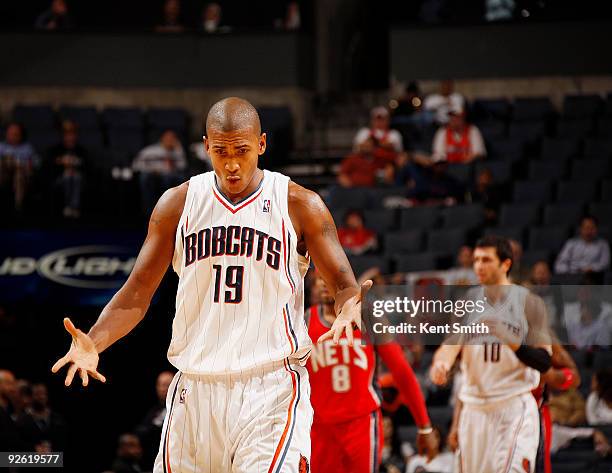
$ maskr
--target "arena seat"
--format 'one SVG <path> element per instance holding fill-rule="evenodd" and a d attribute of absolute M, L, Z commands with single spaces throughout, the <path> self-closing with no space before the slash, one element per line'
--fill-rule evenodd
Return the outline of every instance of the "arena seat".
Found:
<path fill-rule="evenodd" d="M 456 163 L 451 163 L 447 165 L 446 173 L 464 184 L 471 184 L 473 177 L 473 173 L 474 167 L 472 163 L 468 164 Z"/>
<path fill-rule="evenodd" d="M 330 192 L 328 199 L 328 204 L 331 209 L 352 209 L 350 208 L 361 209 L 366 208 L 368 204 L 368 197 L 367 188 L 347 188 L 335 187 Z"/>
<path fill-rule="evenodd" d="M 502 160 L 515 161 L 520 160 L 523 156 L 523 143 L 520 141 L 512 139 L 497 139 L 492 141 L 491 139 L 489 148 L 491 157 Z"/>
<path fill-rule="evenodd" d="M 427 250 L 439 253 L 450 253 L 454 254 L 458 249 L 466 243 L 467 229 L 465 228 L 444 228 L 446 229 L 432 230 L 427 234 Z"/>
<path fill-rule="evenodd" d="M 140 109 L 133 107 L 110 107 L 103 110 L 102 115 L 104 123 L 109 129 L 123 129 L 142 130 L 144 125 L 142 112 Z"/>
<path fill-rule="evenodd" d="M 540 215 L 540 210 L 539 206 L 532 203 L 528 204 L 504 204 L 501 208 L 499 222 L 500 226 L 523 226 L 532 225 L 538 222 Z"/>
<path fill-rule="evenodd" d="M 140 129 L 111 129 L 109 132 L 109 144 L 111 149 L 122 150 L 134 154 L 141 150 L 145 146 L 143 135 Z"/>
<path fill-rule="evenodd" d="M 598 219 L 600 224 L 612 224 L 612 202 L 593 202 L 589 204 L 589 214 L 592 215 Z"/>
<path fill-rule="evenodd" d="M 601 112 L 603 108 L 603 103 L 602 98 L 598 95 L 593 94 L 589 95 L 569 95 L 564 98 L 562 112 L 564 117 L 575 118 L 589 118 Z"/>
<path fill-rule="evenodd" d="M 501 120 L 503 121 L 507 120 L 510 114 L 510 104 L 506 98 L 499 98 L 497 99 L 478 99 L 474 100 L 471 110 L 472 118 L 474 121 L 479 122 L 483 120 Z"/>
<path fill-rule="evenodd" d="M 612 139 L 608 138 L 593 138 L 586 140 L 585 144 L 584 155 L 585 157 L 604 158 L 610 158 L 612 155 Z"/>
<path fill-rule="evenodd" d="M 596 182 L 584 180 L 570 180 L 566 181 L 561 181 L 557 183 L 557 187 L 556 198 L 557 202 L 566 203 L 585 203 L 595 198 L 597 191 Z"/>
<path fill-rule="evenodd" d="M 538 120 L 543 120 L 549 117 L 554 111 L 551 101 L 548 97 L 529 97 L 527 98 L 518 98 L 514 100 L 513 120 L 517 121 Z"/>
<path fill-rule="evenodd" d="M 570 178 L 577 180 L 583 179 L 586 180 L 598 180 L 609 175 L 610 165 L 610 160 L 608 159 L 586 158 L 588 159 L 576 160 L 572 160 L 571 167 Z"/>
<path fill-rule="evenodd" d="M 370 228 L 380 234 L 384 233 L 395 228 L 396 228 L 396 213 L 395 209 L 380 209 L 376 210 L 367 210 L 363 211 L 364 220 L 366 228 Z"/>
<path fill-rule="evenodd" d="M 582 203 L 558 203 L 554 204 L 549 204 L 544 207 L 544 224 L 549 225 L 577 225 L 583 214 L 584 206 Z"/>
<path fill-rule="evenodd" d="M 482 170 L 487 169 L 491 172 L 496 182 L 501 183 L 508 181 L 511 177 L 512 173 L 512 163 L 508 161 L 500 161 L 482 160 L 476 163 L 475 171 L 475 175 L 478 175 Z"/>
<path fill-rule="evenodd" d="M 506 125 L 504 122 L 496 120 L 489 120 L 478 125 L 478 129 L 479 129 L 483 137 L 487 143 L 493 140 L 502 139 L 505 137 L 506 131 Z"/>
<path fill-rule="evenodd" d="M 568 235 L 568 228 L 561 225 L 556 226 L 532 227 L 528 230 L 528 246 L 529 250 L 549 250 L 555 252 L 559 251 L 567 239 Z"/>
<path fill-rule="evenodd" d="M 601 200 L 605 202 L 612 202 L 612 180 L 608 179 L 609 180 L 604 180 L 602 183 L 601 196 Z"/>
<path fill-rule="evenodd" d="M 531 161 L 529 164 L 529 168 L 528 175 L 531 180 L 555 180 L 560 179 L 566 174 L 566 167 L 565 163 L 550 161 Z"/>
<path fill-rule="evenodd" d="M 424 271 L 437 269 L 437 264 L 438 254 L 434 252 L 421 252 L 417 254 L 399 255 L 394 257 L 395 265 L 395 271 L 399 272 Z"/>
<path fill-rule="evenodd" d="M 29 132 L 36 130 L 50 130 L 55 128 L 57 124 L 54 112 L 50 105 L 17 105 L 13 110 L 12 119 L 22 124 L 26 129 Z"/>
<path fill-rule="evenodd" d="M 177 108 L 150 108 L 145 115 L 148 123 L 151 128 L 164 130 L 165 129 L 171 129 L 180 133 L 184 133 L 188 125 L 188 116 L 185 110 Z"/>
<path fill-rule="evenodd" d="M 357 278 L 364 272 L 369 269 L 375 267 L 379 267 L 382 274 L 387 274 L 389 271 L 389 263 L 387 259 L 379 255 L 352 255 L 348 258 L 354 273 Z"/>
<path fill-rule="evenodd" d="M 368 199 L 368 208 L 383 208 L 386 198 L 397 197 L 405 197 L 407 191 L 406 187 L 400 187 L 378 188 L 372 188 L 367 190 L 369 198 Z"/>
<path fill-rule="evenodd" d="M 421 207 L 414 207 L 400 210 L 400 226 L 402 229 L 427 228 L 432 228 L 436 226 L 440 218 L 440 209 L 435 206 L 423 206 Z"/>
<path fill-rule="evenodd" d="M 78 142 L 83 146 L 90 149 L 94 149 L 98 150 L 104 148 L 104 140 L 103 135 L 99 128 L 85 129 L 80 128 L 78 132 Z"/>
<path fill-rule="evenodd" d="M 70 120 L 76 123 L 79 128 L 79 134 L 80 134 L 87 130 L 99 130 L 100 124 L 96 108 L 92 106 L 84 106 L 80 107 L 76 106 L 62 106 L 59 110 L 59 114 L 62 120 Z"/>
<path fill-rule="evenodd" d="M 517 241 L 523 243 L 525 231 L 525 226 L 504 226 L 488 227 L 483 231 L 484 235 L 495 235 L 504 237 L 512 239 Z"/>
<path fill-rule="evenodd" d="M 551 252 L 547 250 L 540 249 L 538 250 L 530 250 L 524 251 L 521 261 L 522 265 L 529 267 L 533 266 L 537 262 L 541 261 L 545 261 L 551 264 Z"/>
<path fill-rule="evenodd" d="M 530 121 L 526 122 L 512 122 L 509 127 L 508 134 L 509 138 L 516 141 L 527 144 L 533 144 L 543 137 L 545 132 L 545 123 L 541 121 Z"/>
<path fill-rule="evenodd" d="M 540 158 L 544 160 L 559 161 L 565 162 L 570 158 L 578 154 L 579 150 L 579 139 L 575 138 L 569 138 L 565 137 L 561 138 L 553 138 L 545 137 L 542 142 L 542 146 L 540 156 Z"/>
<path fill-rule="evenodd" d="M 522 181 L 515 181 L 513 189 L 513 201 L 517 203 L 542 203 L 548 201 L 552 195 L 552 187 L 550 181 L 540 180 L 524 180 Z"/>
<path fill-rule="evenodd" d="M 484 221 L 484 209 L 482 204 L 465 204 L 452 206 L 441 209 L 442 223 L 442 227 L 466 227 L 473 228 L 481 225 Z"/>
<path fill-rule="evenodd" d="M 594 130 L 594 123 L 592 119 L 588 118 L 582 119 L 566 119 L 562 120 L 557 123 L 557 131 L 556 135 L 559 137 L 583 138 L 589 135 Z"/>
<path fill-rule="evenodd" d="M 596 136 L 600 138 L 609 139 L 612 137 L 612 117 L 602 117 L 597 121 L 596 128 Z"/>
<path fill-rule="evenodd" d="M 28 141 L 32 144 L 39 154 L 44 154 L 49 148 L 58 144 L 61 142 L 61 135 L 58 129 L 50 128 L 52 129 L 32 129 L 28 130 L 27 137 Z"/>
<path fill-rule="evenodd" d="M 391 256 L 400 254 L 417 253 L 423 249 L 424 237 L 424 232 L 419 229 L 414 230 L 408 230 L 388 233 L 384 235 L 384 250 L 386 255 Z"/>

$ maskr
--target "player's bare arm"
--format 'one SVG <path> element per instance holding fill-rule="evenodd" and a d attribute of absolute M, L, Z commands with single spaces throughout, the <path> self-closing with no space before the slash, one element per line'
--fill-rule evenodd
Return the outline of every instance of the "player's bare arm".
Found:
<path fill-rule="evenodd" d="M 353 344 L 353 324 L 360 325 L 361 311 L 361 301 L 362 293 L 371 287 L 372 283 L 369 279 L 360 287 L 357 282 L 344 251 L 339 241 L 335 224 L 329 211 L 318 194 L 291 182 L 288 189 L 289 211 L 292 222 L 300 241 L 304 243 L 314 263 L 334 297 L 335 303 L 334 307 L 337 317 L 329 332 L 322 336 L 319 341 L 332 338 L 336 344 L 344 331 L 350 344 Z"/>
<path fill-rule="evenodd" d="M 126 335 L 144 318 L 154 294 L 171 262 L 174 250 L 175 232 L 183 209 L 188 187 L 188 182 L 165 192 L 159 200 L 150 218 L 147 236 L 138 255 L 135 265 L 128 279 L 102 311 L 97 321 L 87 334 L 76 328 L 69 318 L 64 319 L 64 326 L 73 338 L 68 353 L 54 364 L 51 371 L 55 373 L 65 365 L 69 364 L 65 382 L 66 387 L 70 385 L 78 370 L 83 386 L 88 385 L 89 375 L 103 382 L 105 378 L 97 370 L 99 354 L 122 337 Z"/>

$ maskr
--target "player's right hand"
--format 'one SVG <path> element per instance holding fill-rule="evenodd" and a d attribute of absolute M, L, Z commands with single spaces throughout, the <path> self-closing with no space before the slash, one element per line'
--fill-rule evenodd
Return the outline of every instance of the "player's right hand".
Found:
<path fill-rule="evenodd" d="M 448 434 L 447 439 L 447 444 L 451 451 L 455 452 L 457 450 L 458 446 L 458 430 L 457 428 L 453 426 Z"/>
<path fill-rule="evenodd" d="M 66 329 L 72 337 L 72 342 L 69 351 L 52 366 L 51 371 L 54 373 L 58 372 L 64 365 L 70 363 L 65 380 L 66 387 L 70 385 L 77 371 L 81 377 L 83 386 L 87 386 L 89 381 L 89 375 L 102 382 L 106 382 L 106 378 L 97 371 L 97 367 L 99 356 L 93 340 L 86 334 L 80 330 L 76 328 L 69 318 L 64 318 L 64 325 Z"/>
<path fill-rule="evenodd" d="M 433 363 L 430 369 L 430 378 L 434 384 L 441 386 L 447 384 L 448 380 L 448 374 L 451 368 L 447 362 L 438 360 Z"/>

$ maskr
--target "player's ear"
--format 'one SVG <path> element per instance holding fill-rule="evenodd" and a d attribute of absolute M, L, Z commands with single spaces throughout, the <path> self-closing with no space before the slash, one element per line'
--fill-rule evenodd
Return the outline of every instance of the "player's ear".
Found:
<path fill-rule="evenodd" d="M 267 137 L 266 133 L 262 133 L 259 140 L 258 149 L 258 155 L 262 155 L 265 152 L 267 144 Z"/>
<path fill-rule="evenodd" d="M 205 149 L 208 153 L 209 147 L 209 141 L 206 135 L 203 136 L 203 141 Z"/>

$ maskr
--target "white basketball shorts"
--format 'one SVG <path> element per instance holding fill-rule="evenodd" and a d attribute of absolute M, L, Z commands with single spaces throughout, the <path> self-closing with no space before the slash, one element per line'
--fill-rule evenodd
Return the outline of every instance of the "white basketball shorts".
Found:
<path fill-rule="evenodd" d="M 539 414 L 536 401 L 531 393 L 526 393 L 504 401 L 486 405 L 463 404 L 458 428 L 461 473 L 533 473 L 539 441 L 540 429 Z"/>
<path fill-rule="evenodd" d="M 167 412 L 163 427 L 159 450 L 154 466 L 153 473 L 307 473 L 310 469 L 310 430 L 314 414 L 310 402 L 310 390 L 307 369 L 282 359 L 266 368 L 256 368 L 240 374 L 194 375 L 178 372 L 170 385 L 166 402 Z"/>

